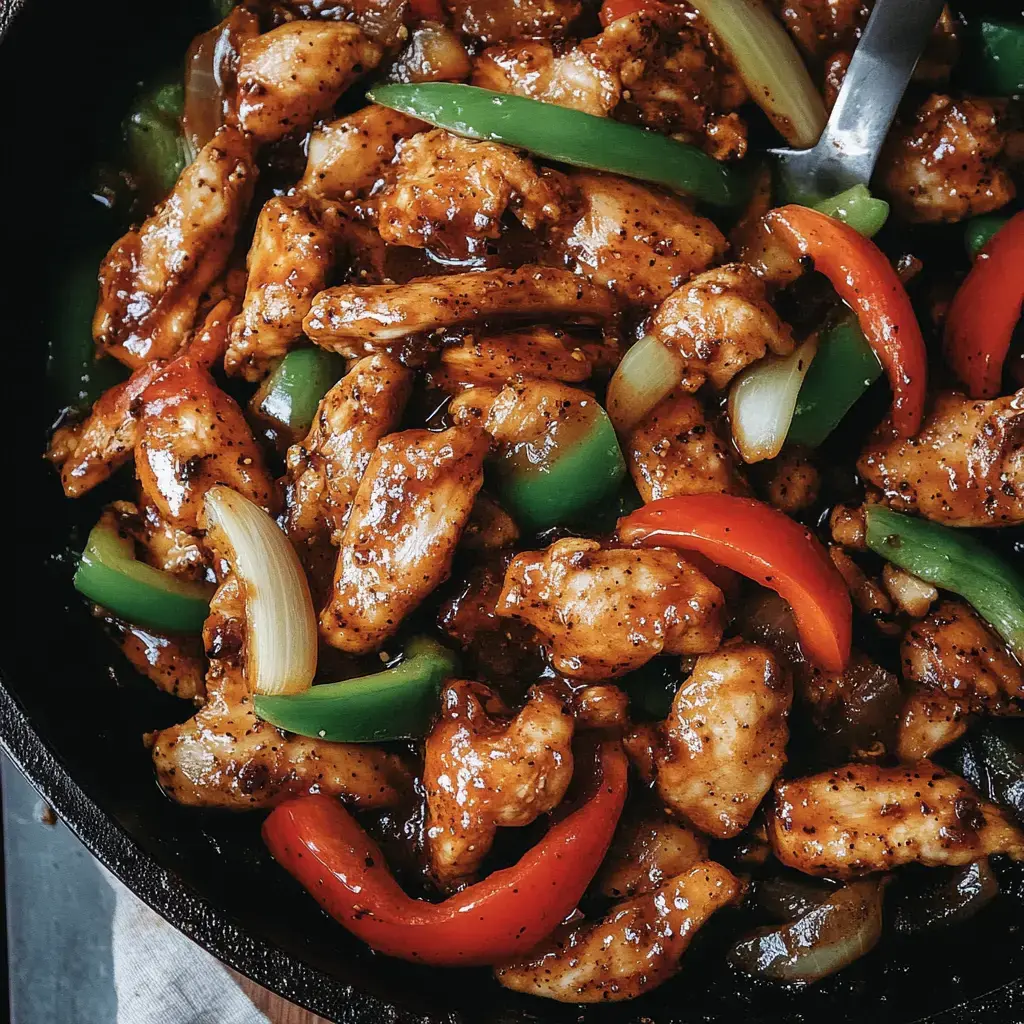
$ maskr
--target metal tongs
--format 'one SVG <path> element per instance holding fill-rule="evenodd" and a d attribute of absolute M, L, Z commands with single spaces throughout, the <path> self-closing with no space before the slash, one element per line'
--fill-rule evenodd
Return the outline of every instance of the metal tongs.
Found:
<path fill-rule="evenodd" d="M 776 159 L 777 182 L 784 198 L 810 205 L 858 184 L 868 185 L 882 146 L 913 71 L 944 5 L 944 0 L 878 0 L 852 58 L 836 102 L 821 137 L 814 147 L 804 150 L 782 148 L 769 151 Z"/>

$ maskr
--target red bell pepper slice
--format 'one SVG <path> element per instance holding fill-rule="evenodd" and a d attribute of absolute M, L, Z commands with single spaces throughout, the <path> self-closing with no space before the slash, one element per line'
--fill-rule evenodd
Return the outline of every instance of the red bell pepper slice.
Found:
<path fill-rule="evenodd" d="M 779 593 L 791 606 L 804 652 L 811 661 L 830 671 L 841 671 L 849 659 L 852 629 L 852 609 L 848 588 L 821 544 L 806 528 L 771 506 L 753 499 L 722 494 L 700 494 L 655 500 L 619 521 L 618 532 L 623 542 L 695 551 Z"/>
<path fill-rule="evenodd" d="M 620 743 L 606 740 L 597 746 L 593 760 L 578 758 L 576 771 L 591 769 L 591 780 L 598 783 L 586 802 L 549 829 L 544 838 L 511 867 L 502 869 L 437 905 L 407 896 L 394 879 L 379 848 L 338 801 L 321 795 L 305 796 L 279 805 L 264 822 L 263 837 L 274 858 L 300 882 L 333 918 L 377 951 L 406 960 L 439 966 L 489 965 L 515 957 L 537 945 L 573 911 L 607 852 L 626 797 L 628 764 Z"/>
<path fill-rule="evenodd" d="M 815 269 L 826 275 L 841 298 L 856 312 L 861 330 L 885 370 L 894 395 L 892 422 L 899 436 L 910 437 L 918 432 L 923 417 L 927 387 L 927 352 L 922 334 L 910 300 L 896 272 L 880 248 L 847 224 L 807 207 L 788 205 L 769 212 L 765 220 L 773 233 L 789 248 L 800 255 L 812 257 Z"/>
<path fill-rule="evenodd" d="M 1001 391 L 1003 368 L 1024 301 L 1024 212 L 1019 212 L 1004 225 L 981 250 L 971 270 L 955 295 L 947 315 L 944 337 L 944 348 L 948 363 L 966 387 L 969 397 L 976 399 L 997 397 Z"/>
<path fill-rule="evenodd" d="M 599 17 L 603 29 L 613 22 L 619 19 L 641 11 L 655 14 L 662 11 L 678 13 L 679 9 L 658 0 L 605 0 L 600 10 Z"/>

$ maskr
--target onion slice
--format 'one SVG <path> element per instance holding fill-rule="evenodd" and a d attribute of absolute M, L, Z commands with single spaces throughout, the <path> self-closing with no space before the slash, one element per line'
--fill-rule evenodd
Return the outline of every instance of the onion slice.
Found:
<path fill-rule="evenodd" d="M 625 434 L 634 427 L 680 383 L 683 371 L 683 360 L 677 353 L 652 335 L 646 335 L 625 353 L 609 382 L 607 392 L 606 409 L 618 434 Z"/>
<path fill-rule="evenodd" d="M 228 559 L 244 587 L 246 616 L 245 677 L 252 692 L 264 695 L 295 694 L 311 687 L 316 668 L 318 644 L 317 622 L 307 581 L 298 558 L 285 534 L 265 511 L 251 501 L 224 485 L 217 485 L 206 493 L 204 501 L 205 523 L 208 529 L 217 531 L 229 547 Z"/>
<path fill-rule="evenodd" d="M 694 0 L 693 4 L 725 46 L 733 64 L 746 85 L 753 100 L 761 107 L 780 133 L 791 145 L 801 148 L 813 147 L 818 140 L 827 120 L 824 104 L 790 36 L 761 0 Z"/>
<path fill-rule="evenodd" d="M 728 408 L 734 440 L 745 462 L 752 463 L 776 457 L 783 447 L 792 422 L 797 400 L 804 378 L 817 350 L 817 335 L 807 340 L 786 357 L 769 356 L 751 366 L 736 378 L 729 393 Z"/>

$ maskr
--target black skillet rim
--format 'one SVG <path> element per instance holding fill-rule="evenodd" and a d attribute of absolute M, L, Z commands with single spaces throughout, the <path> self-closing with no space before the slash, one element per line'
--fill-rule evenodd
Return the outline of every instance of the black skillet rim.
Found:
<path fill-rule="evenodd" d="M 405 1024 L 451 1024 L 467 1019 L 460 1014 L 425 1015 L 408 1011 L 339 980 L 249 932 L 217 904 L 195 893 L 182 879 L 143 850 L 97 801 L 87 794 L 61 762 L 55 750 L 33 728 L 22 706 L 7 685 L 6 672 L 0 669 L 0 745 L 22 773 L 92 854 L 138 897 L 191 940 L 249 979 L 312 1011 L 344 1024 L 375 1024 L 383 1021 Z M 933 1024 L 967 1024 L 972 1021 L 1001 1019 L 1006 1024 L 1012 1024 L 1014 1007 L 1024 1000 L 1024 976 L 918 1022 Z M 18 13 L 29 0 L 0 0 L 0 43 Z M 537 1019 L 531 1012 L 520 1019 Z"/>

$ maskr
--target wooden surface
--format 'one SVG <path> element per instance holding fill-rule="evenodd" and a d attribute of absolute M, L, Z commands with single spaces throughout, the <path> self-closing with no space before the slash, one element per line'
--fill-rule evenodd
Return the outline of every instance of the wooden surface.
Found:
<path fill-rule="evenodd" d="M 257 985 L 248 979 L 235 974 L 238 983 L 257 1008 L 267 1015 L 272 1024 L 332 1024 L 327 1020 L 302 1009 Z"/>

